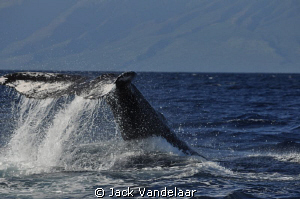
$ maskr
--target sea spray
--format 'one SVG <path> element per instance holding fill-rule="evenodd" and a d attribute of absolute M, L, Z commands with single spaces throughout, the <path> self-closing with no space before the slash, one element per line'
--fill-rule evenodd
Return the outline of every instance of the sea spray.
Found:
<path fill-rule="evenodd" d="M 73 154 L 73 150 L 80 144 L 96 142 L 107 139 L 107 135 L 116 136 L 116 128 L 112 118 L 108 113 L 107 108 L 101 99 L 93 100 L 87 100 L 80 97 L 65 97 L 58 99 L 54 99 L 50 98 L 41 100 L 30 99 L 20 95 L 19 103 L 16 103 L 13 109 L 15 120 L 15 129 L 11 138 L 6 148 L 5 159 L 11 164 L 18 165 L 17 167 L 21 169 L 28 170 L 35 173 L 56 167 L 64 167 L 70 165 L 65 165 L 68 159 L 74 159 Z"/>
<path fill-rule="evenodd" d="M 56 100 L 52 99 L 38 100 L 29 99 L 25 97 L 21 96 L 19 102 L 14 110 L 18 112 L 14 113 L 17 115 L 16 126 L 14 132 L 10 141 L 8 144 L 8 154 L 9 160 L 13 162 L 32 161 L 36 159 L 38 145 L 42 138 L 44 134 L 43 130 L 43 126 L 46 122 L 48 114 L 55 104 Z"/>
<path fill-rule="evenodd" d="M 37 164 L 45 166 L 58 166 L 61 155 L 64 149 L 64 144 L 66 144 L 69 139 L 70 135 L 78 129 L 78 125 L 80 124 L 79 120 L 85 107 L 86 100 L 79 97 L 76 97 L 73 101 L 57 113 L 53 121 L 53 125 L 48 129 L 45 138 L 38 149 Z M 71 144 L 73 143 L 68 143 Z"/>

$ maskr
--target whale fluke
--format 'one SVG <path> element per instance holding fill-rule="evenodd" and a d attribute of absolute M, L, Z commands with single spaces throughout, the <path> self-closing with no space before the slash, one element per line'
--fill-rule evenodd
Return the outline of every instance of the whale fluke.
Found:
<path fill-rule="evenodd" d="M 77 85 L 85 81 L 87 78 L 81 76 L 61 74 L 53 73 L 31 72 L 21 72 L 17 73 L 9 74 L 0 77 L 0 84 L 8 86 L 14 88 L 15 90 L 29 98 L 41 99 L 59 97 L 65 94 L 72 94 L 76 91 Z"/>
<path fill-rule="evenodd" d="M 184 142 L 179 139 L 174 132 L 172 132 L 168 126 L 164 117 L 154 109 L 132 82 L 137 73 L 133 72 L 126 72 L 119 75 L 113 74 L 104 74 L 94 79 L 90 80 L 89 78 L 76 75 L 61 74 L 55 73 L 29 72 L 8 74 L 0 77 L 0 84 L 14 88 L 18 92 L 29 98 L 41 99 L 50 98 L 57 98 L 63 95 L 76 95 L 81 96 L 86 99 L 93 99 L 104 98 L 113 113 L 115 120 L 119 127 L 123 139 L 126 140 L 140 139 L 152 136 L 160 136 L 166 139 L 169 143 L 183 151 L 185 154 L 202 156 L 193 150 Z"/>

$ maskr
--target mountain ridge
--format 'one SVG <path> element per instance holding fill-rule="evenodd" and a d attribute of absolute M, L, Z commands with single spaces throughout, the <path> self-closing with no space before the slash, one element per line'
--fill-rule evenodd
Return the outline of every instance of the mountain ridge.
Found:
<path fill-rule="evenodd" d="M 223 72 L 287 72 L 291 71 L 300 72 L 300 68 L 294 68 L 300 64 L 300 32 L 299 28 L 300 14 L 300 2 L 292 0 L 282 1 L 278 0 L 270 1 L 266 0 L 260 1 L 210 1 L 206 0 L 200 1 L 172 1 L 166 0 L 140 1 L 136 0 L 126 1 L 67 0 L 63 1 L 55 0 L 42 3 L 38 0 L 22 1 L 15 0 L 7 6 L 3 6 L 6 1 L 0 2 L 0 37 L 0 69 L 14 69 L 91 70 L 117 70 L 158 71 Z"/>

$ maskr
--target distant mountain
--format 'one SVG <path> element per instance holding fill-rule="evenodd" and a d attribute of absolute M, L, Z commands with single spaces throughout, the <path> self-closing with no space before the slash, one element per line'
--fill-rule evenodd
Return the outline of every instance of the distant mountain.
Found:
<path fill-rule="evenodd" d="M 1 0 L 0 5 L 0 69 L 65 70 L 111 70 L 160 71 L 238 72 L 300 72 L 300 0 L 172 0 L 52 0 Z"/>

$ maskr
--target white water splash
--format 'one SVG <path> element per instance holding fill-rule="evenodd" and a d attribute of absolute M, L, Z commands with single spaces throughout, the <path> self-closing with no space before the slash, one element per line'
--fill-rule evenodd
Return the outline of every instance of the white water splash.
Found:
<path fill-rule="evenodd" d="M 53 121 L 53 125 L 47 130 L 47 133 L 45 138 L 38 149 L 37 160 L 38 165 L 54 167 L 52 166 L 58 166 L 61 155 L 63 151 L 64 143 L 68 141 L 70 137 L 70 135 L 78 129 L 79 122 L 83 111 L 93 111 L 94 106 L 89 106 L 85 103 L 88 102 L 77 96 L 66 108 L 64 108 L 57 113 Z M 94 105 L 96 103 L 88 103 Z"/>
<path fill-rule="evenodd" d="M 22 96 L 21 95 L 19 104 L 17 104 L 15 108 L 17 120 L 15 130 L 9 143 L 8 143 L 5 155 L 5 161 L 29 172 L 36 172 L 45 171 L 54 167 L 63 167 L 63 156 L 65 151 L 70 148 L 80 139 L 86 138 L 85 134 L 92 128 L 97 112 L 102 105 L 102 100 L 86 100 L 81 97 L 76 97 L 72 100 L 66 99 L 62 102 L 59 103 L 57 99 L 51 99 L 39 100 L 29 99 Z"/>
<path fill-rule="evenodd" d="M 141 140 L 134 140 L 130 142 L 124 142 L 118 132 L 111 113 L 109 109 L 101 99 L 95 100 L 87 100 L 82 97 L 54 99 L 35 100 L 20 96 L 20 102 L 14 106 L 14 112 L 16 120 L 16 124 L 15 129 L 10 141 L 7 146 L 2 163 L 1 170 L 8 170 L 3 167 L 16 169 L 15 173 L 22 173 L 29 174 L 33 173 L 50 172 L 57 169 L 77 171 L 80 170 L 106 170 L 111 168 L 122 167 L 122 164 L 132 157 L 141 155 L 145 153 L 169 153 L 182 156 L 182 152 L 168 143 L 165 139 L 158 137 L 152 137 Z"/>
<path fill-rule="evenodd" d="M 15 110 L 18 118 L 17 121 L 16 128 L 12 137 L 8 145 L 8 149 L 9 148 L 7 157 L 8 157 L 10 161 L 16 162 L 31 161 L 36 159 L 37 143 L 41 135 L 40 132 L 41 128 L 39 128 L 45 121 L 48 114 L 52 108 L 56 101 L 52 99 L 40 100 L 34 100 L 23 97 L 21 99 Z"/>
<path fill-rule="evenodd" d="M 29 99 L 20 95 L 20 102 L 14 106 L 13 114 L 15 114 L 16 124 L 14 132 L 5 150 L 4 157 L 1 157 L 0 170 L 4 170 L 9 175 L 28 174 L 46 172 L 46 173 L 59 170 L 78 171 L 87 171 L 104 170 L 135 167 L 135 164 L 140 165 L 139 160 L 134 158 L 141 157 L 151 163 L 142 166 L 146 167 L 163 164 L 161 159 L 159 163 L 154 158 L 147 160 L 147 154 L 168 154 L 178 156 L 185 156 L 181 151 L 174 147 L 161 137 L 151 137 L 146 139 L 124 142 L 118 132 L 116 125 L 109 109 L 101 99 L 93 100 L 88 100 L 78 96 L 55 99 L 50 98 L 42 100 Z"/>

